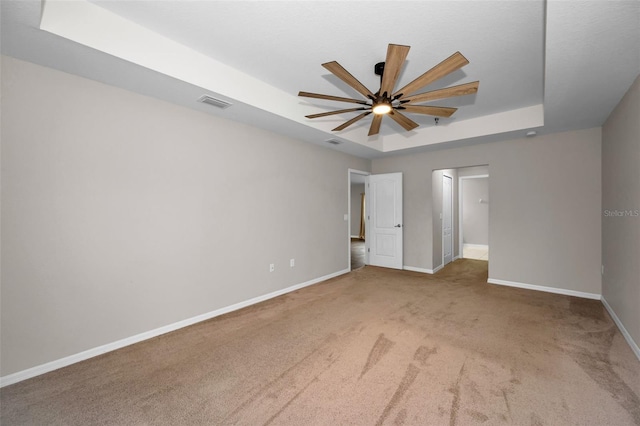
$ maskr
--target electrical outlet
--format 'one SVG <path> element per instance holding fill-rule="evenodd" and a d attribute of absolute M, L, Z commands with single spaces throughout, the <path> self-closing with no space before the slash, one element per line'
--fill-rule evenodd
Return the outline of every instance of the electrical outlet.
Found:
<path fill-rule="evenodd" d="M 290 266 L 292 269 L 295 265 L 295 259 L 291 258 L 293 259 L 290 259 Z"/>
<path fill-rule="evenodd" d="M 274 272 L 275 268 L 275 266 L 273 263 L 269 265 L 269 270 L 270 272 Z"/>

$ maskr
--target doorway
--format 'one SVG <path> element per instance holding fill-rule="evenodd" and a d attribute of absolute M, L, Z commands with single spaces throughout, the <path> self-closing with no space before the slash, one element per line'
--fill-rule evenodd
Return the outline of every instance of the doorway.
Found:
<path fill-rule="evenodd" d="M 433 273 L 437 272 L 447 264 L 460 258 L 468 258 L 489 261 L 489 165 L 474 166 L 435 170 L 432 171 L 432 257 Z"/>
<path fill-rule="evenodd" d="M 403 254 L 402 187 L 403 178 L 402 173 L 389 173 L 372 175 L 368 172 L 349 169 L 348 190 L 348 214 L 344 216 L 348 223 L 348 249 L 349 269 L 353 270 L 355 265 L 359 265 L 361 260 L 354 258 L 352 263 L 352 252 L 356 255 L 361 255 L 364 249 L 364 265 L 369 265 L 398 269 L 403 269 Z M 360 182 L 364 187 L 364 196 L 358 194 L 361 189 Z"/>
<path fill-rule="evenodd" d="M 460 207 L 459 222 L 460 236 L 459 241 L 461 257 L 465 258 L 489 261 L 489 176 L 487 172 L 486 174 L 478 174 L 464 175 L 459 177 L 459 203 Z"/>
<path fill-rule="evenodd" d="M 348 216 L 349 220 L 348 227 L 348 248 L 349 270 L 355 270 L 364 266 L 366 262 L 366 223 L 365 219 L 366 215 L 365 181 L 370 172 L 354 170 L 350 169 L 348 183 L 349 191 L 349 209 Z"/>
<path fill-rule="evenodd" d="M 456 169 L 444 169 L 432 171 L 432 202 L 431 206 L 432 210 L 432 263 L 434 273 L 441 269 L 447 263 L 454 261 L 459 257 L 457 241 L 458 241 L 458 228 L 456 220 L 458 216 L 458 200 L 457 196 L 458 178 Z"/>
<path fill-rule="evenodd" d="M 453 181 L 453 176 L 444 173 L 442 181 L 443 184 L 442 193 L 443 198 L 442 203 L 442 265 L 444 266 L 453 261 Z"/>

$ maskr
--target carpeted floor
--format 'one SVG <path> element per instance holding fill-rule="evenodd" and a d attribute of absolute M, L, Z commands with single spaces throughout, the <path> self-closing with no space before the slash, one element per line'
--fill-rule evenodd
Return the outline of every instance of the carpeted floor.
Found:
<path fill-rule="evenodd" d="M 530 425 L 640 425 L 640 364 L 600 302 L 487 284 L 487 262 L 464 259 L 453 262 L 434 276 L 368 266 L 332 280 L 2 389 L 0 393 L 2 425 L 95 424 L 141 425 L 226 424 L 264 425 L 407 424 L 434 425 L 503 424 Z"/>

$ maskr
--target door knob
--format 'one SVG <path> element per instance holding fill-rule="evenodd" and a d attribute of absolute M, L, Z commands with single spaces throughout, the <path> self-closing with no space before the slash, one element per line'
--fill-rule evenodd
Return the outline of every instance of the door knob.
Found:
<path fill-rule="evenodd" d="M 402 225 L 401 224 L 397 224 L 397 225 L 394 226 L 398 228 L 402 227 Z"/>

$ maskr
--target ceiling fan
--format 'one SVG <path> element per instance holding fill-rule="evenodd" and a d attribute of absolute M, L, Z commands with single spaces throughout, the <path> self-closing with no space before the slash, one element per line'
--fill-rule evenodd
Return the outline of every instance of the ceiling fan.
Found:
<path fill-rule="evenodd" d="M 380 89 L 374 94 L 338 63 L 333 61 L 321 65 L 364 96 L 367 100 L 362 100 L 300 91 L 297 96 L 360 104 L 360 107 L 307 115 L 310 119 L 351 112 L 359 111 L 363 112 L 332 130 L 340 131 L 369 115 L 374 113 L 368 136 L 378 135 L 383 115 L 387 115 L 408 131 L 420 126 L 401 112 L 405 112 L 431 115 L 437 117 L 450 117 L 458 108 L 423 105 L 416 105 L 417 103 L 476 93 L 478 89 L 479 81 L 459 85 L 417 94 L 412 94 L 422 88 L 470 63 L 459 51 L 455 53 L 408 84 L 394 92 L 394 87 L 411 46 L 389 44 L 387 52 L 386 61 L 376 64 L 374 71 L 381 79 Z"/>

